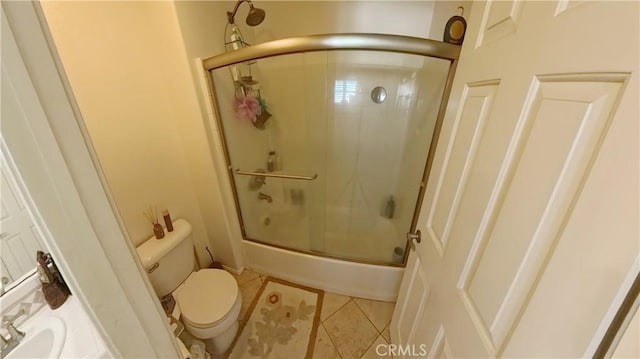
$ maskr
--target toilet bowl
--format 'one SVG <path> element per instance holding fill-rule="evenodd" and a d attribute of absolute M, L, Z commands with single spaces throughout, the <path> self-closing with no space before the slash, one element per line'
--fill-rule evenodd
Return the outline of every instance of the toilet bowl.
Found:
<path fill-rule="evenodd" d="M 238 331 L 238 318 L 241 310 L 242 298 L 235 279 L 227 271 L 216 269 L 203 269 L 191 274 L 187 279 L 174 293 L 174 297 L 181 313 L 180 319 L 191 334 L 195 337 L 204 341 L 208 352 L 215 355 L 223 354 L 230 346 Z"/>
<path fill-rule="evenodd" d="M 226 271 L 218 269 L 201 269 L 194 272 L 195 262 L 193 240 L 191 236 L 191 226 L 186 220 L 179 219 L 173 222 L 174 231 L 166 233 L 165 237 L 161 239 L 151 237 L 136 249 L 157 295 L 163 297 L 168 294 L 173 294 L 180 313 L 180 319 L 193 336 L 205 342 L 208 351 L 214 355 L 220 355 L 228 350 L 238 331 L 238 319 L 242 302 L 242 298 L 235 278 Z"/>

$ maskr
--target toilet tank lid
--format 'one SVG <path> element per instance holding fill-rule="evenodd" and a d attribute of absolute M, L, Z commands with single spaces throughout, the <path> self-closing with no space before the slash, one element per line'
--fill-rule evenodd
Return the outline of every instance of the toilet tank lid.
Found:
<path fill-rule="evenodd" d="M 170 232 L 165 231 L 165 237 L 161 239 L 156 239 L 154 235 L 136 248 L 137 253 L 142 262 L 142 263 L 146 270 L 156 263 L 191 234 L 191 226 L 185 219 L 178 219 L 173 222 L 174 231 Z"/>

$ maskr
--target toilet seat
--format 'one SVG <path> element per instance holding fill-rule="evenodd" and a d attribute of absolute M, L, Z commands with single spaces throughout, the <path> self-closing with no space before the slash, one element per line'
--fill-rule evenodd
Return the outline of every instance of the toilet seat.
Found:
<path fill-rule="evenodd" d="M 186 280 L 178 294 L 176 299 L 182 315 L 182 319 L 192 327 L 205 329 L 216 325 L 224 321 L 230 315 L 235 312 L 234 307 L 237 306 L 239 290 L 236 281 L 233 276 L 224 270 L 212 269 L 204 269 L 193 273 Z"/>

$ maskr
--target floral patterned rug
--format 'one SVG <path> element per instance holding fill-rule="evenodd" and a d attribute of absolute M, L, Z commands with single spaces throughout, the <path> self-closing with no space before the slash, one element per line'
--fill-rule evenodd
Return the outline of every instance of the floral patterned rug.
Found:
<path fill-rule="evenodd" d="M 230 359 L 241 358 L 253 359 L 260 358 L 311 358 L 313 352 L 321 310 L 323 291 L 300 286 L 273 278 L 267 277 L 250 308 L 247 321 L 241 324 L 240 332 L 228 356 Z"/>

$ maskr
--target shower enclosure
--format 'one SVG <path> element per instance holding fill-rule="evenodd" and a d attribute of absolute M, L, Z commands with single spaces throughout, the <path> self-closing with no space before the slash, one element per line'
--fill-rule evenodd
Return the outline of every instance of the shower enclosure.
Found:
<path fill-rule="evenodd" d="M 391 35 L 361 34 L 337 34 L 285 39 L 243 48 L 204 60 L 209 79 L 220 134 L 244 239 L 288 250 L 364 263 L 403 266 L 409 249 L 406 234 L 414 230 L 440 126 L 459 51 L 459 46 L 425 39 Z"/>

